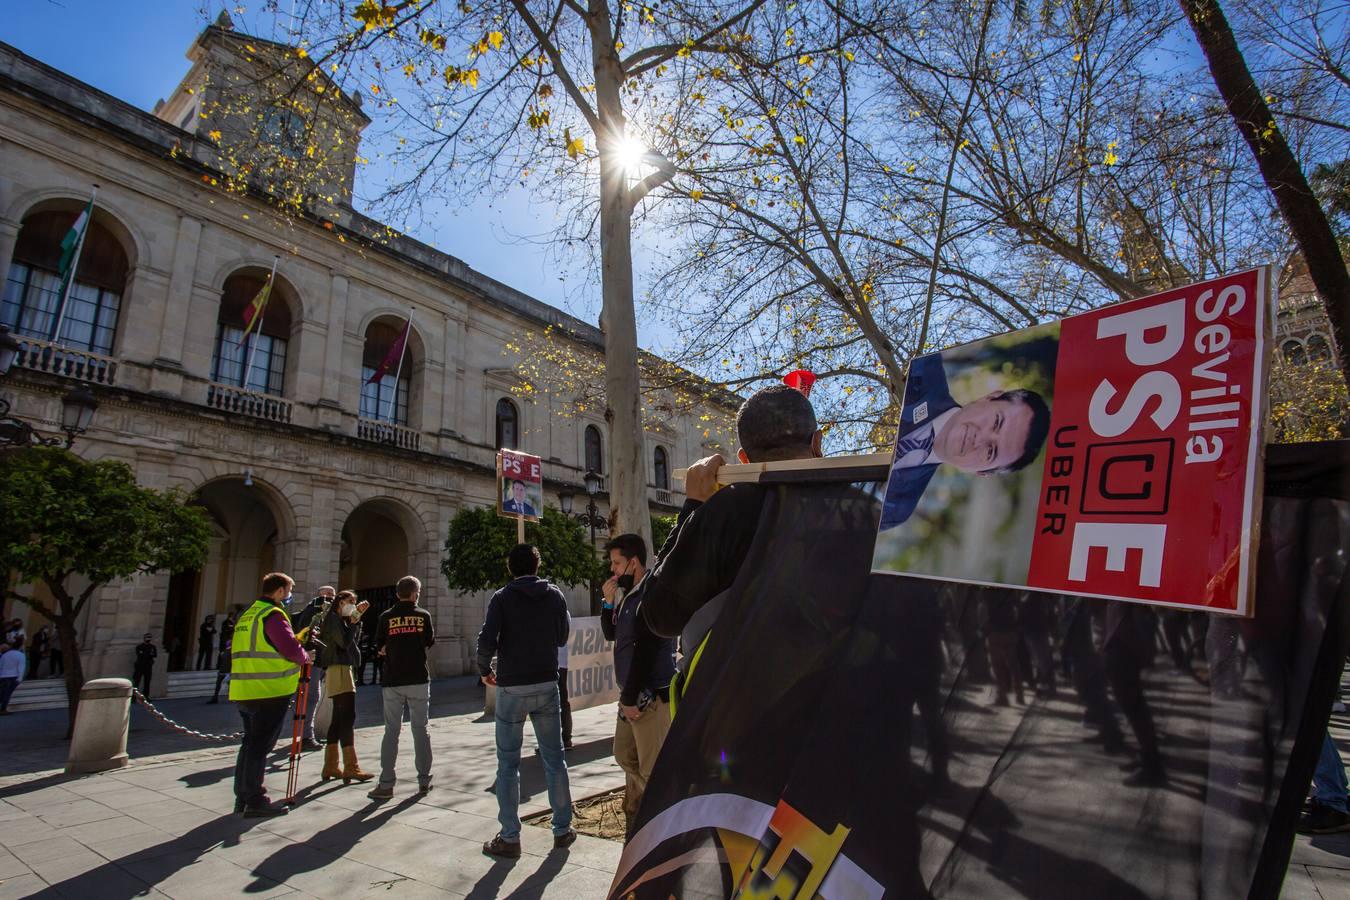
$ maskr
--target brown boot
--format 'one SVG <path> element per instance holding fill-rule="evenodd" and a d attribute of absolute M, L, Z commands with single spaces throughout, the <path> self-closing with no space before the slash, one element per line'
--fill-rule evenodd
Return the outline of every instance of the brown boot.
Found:
<path fill-rule="evenodd" d="M 343 761 L 343 769 L 341 776 L 345 784 L 352 781 L 365 782 L 374 778 L 373 774 L 362 771 L 355 753 L 354 746 L 342 747 Z"/>
<path fill-rule="evenodd" d="M 324 764 L 321 775 L 323 782 L 342 777 L 342 770 L 339 757 L 339 747 L 333 743 L 325 744 L 325 751 Z"/>

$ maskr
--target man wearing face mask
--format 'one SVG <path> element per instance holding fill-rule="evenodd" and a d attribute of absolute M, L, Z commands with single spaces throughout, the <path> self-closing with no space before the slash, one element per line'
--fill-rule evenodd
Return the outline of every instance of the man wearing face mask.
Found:
<path fill-rule="evenodd" d="M 272 573 L 264 576 L 259 597 L 237 620 L 232 639 L 229 699 L 237 703 L 243 724 L 243 736 L 236 764 L 234 784 L 235 810 L 248 818 L 272 817 L 286 814 L 286 808 L 269 803 L 264 783 L 266 759 L 276 744 L 298 684 L 302 666 L 312 659 L 295 638 L 286 608 L 295 581 L 284 573 Z"/>
<path fill-rule="evenodd" d="M 664 639 L 657 644 L 654 658 L 639 669 L 634 666 L 634 650 L 638 637 L 636 619 L 647 558 L 646 543 L 640 535 L 629 533 L 616 536 L 606 544 L 612 576 L 603 586 L 604 601 L 600 623 L 606 639 L 614 642 L 615 671 L 621 690 L 614 745 L 614 757 L 626 774 L 624 813 L 629 833 L 657 757 L 670 727 L 669 686 L 674 673 L 675 639 Z"/>

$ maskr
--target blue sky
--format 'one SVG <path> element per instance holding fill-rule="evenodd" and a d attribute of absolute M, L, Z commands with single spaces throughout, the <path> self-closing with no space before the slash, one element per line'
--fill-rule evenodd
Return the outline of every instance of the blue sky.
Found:
<path fill-rule="evenodd" d="M 213 19 L 224 6 L 230 8 L 239 29 L 284 40 L 274 15 L 266 11 L 264 2 L 249 3 L 241 16 L 238 3 L 223 4 L 220 0 L 135 0 L 131 3 L 114 3 L 109 0 L 9 0 L 0 19 L 0 39 L 27 54 L 142 109 L 151 110 L 157 100 L 168 95 L 190 66 L 185 53 L 209 17 Z M 491 194 L 431 217 L 413 232 L 416 237 L 465 261 L 477 270 L 595 324 L 599 314 L 599 293 L 595 278 L 587 278 L 581 253 L 560 263 L 557 255 L 531 241 L 552 218 L 519 188 Z M 641 328 L 640 342 L 650 349 L 661 350 L 660 327 Z M 286 0 L 274 0 L 284 12 L 290 7 Z"/>

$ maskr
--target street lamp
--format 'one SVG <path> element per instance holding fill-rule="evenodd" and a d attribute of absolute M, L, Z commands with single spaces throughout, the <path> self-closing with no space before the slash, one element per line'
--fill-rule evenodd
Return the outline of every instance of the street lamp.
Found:
<path fill-rule="evenodd" d="M 596 531 L 598 527 L 608 527 L 608 521 L 600 516 L 595 503 L 595 497 L 599 493 L 602 481 L 601 476 L 592 470 L 587 470 L 583 479 L 588 500 L 586 508 L 583 512 L 572 514 L 573 494 L 569 491 L 560 492 L 559 499 L 562 512 L 590 529 L 590 538 L 593 555 L 596 551 Z M 591 615 L 599 615 L 599 590 L 593 573 L 590 580 L 590 593 Z"/>
<path fill-rule="evenodd" d="M 62 399 L 61 429 L 66 435 L 64 446 L 67 450 L 72 446 L 76 436 L 86 432 L 98 407 L 98 401 L 86 386 L 81 385 L 66 393 Z M 0 397 L 0 446 L 61 446 L 63 441 L 58 437 L 43 437 L 26 421 L 10 416 L 11 403 Z M 17 355 L 20 345 L 11 335 L 8 328 L 0 327 L 0 375 L 7 374 Z"/>

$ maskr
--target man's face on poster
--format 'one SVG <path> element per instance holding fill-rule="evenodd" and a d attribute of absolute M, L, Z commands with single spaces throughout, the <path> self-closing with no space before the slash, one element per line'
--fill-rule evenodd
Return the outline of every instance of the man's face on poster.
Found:
<path fill-rule="evenodd" d="M 997 391 L 959 408 L 936 437 L 934 449 L 944 462 L 971 473 L 995 473 L 1014 463 L 1024 454 L 1033 418 L 1031 407 L 1018 400 L 1004 399 L 1004 392 Z"/>
<path fill-rule="evenodd" d="M 521 481 L 516 481 L 511 485 L 512 497 L 516 504 L 523 506 L 525 499 L 526 491 L 525 486 Z"/>

